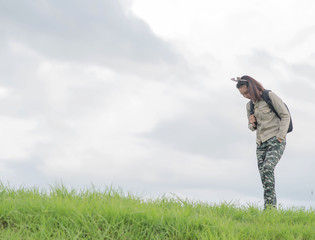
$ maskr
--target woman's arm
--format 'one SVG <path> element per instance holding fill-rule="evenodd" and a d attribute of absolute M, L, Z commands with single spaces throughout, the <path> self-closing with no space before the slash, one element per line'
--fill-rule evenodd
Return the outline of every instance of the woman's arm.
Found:
<path fill-rule="evenodd" d="M 290 114 L 287 108 L 281 98 L 279 97 L 274 93 L 273 92 L 269 92 L 269 96 L 276 111 L 281 118 L 280 123 L 279 131 L 276 136 L 279 140 L 283 140 L 286 136 L 289 127 L 290 121 Z"/>

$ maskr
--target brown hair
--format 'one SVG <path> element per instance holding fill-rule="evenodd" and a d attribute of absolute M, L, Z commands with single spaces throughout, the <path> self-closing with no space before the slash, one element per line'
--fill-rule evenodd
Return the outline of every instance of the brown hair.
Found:
<path fill-rule="evenodd" d="M 245 75 L 240 78 L 247 81 L 238 81 L 236 87 L 239 88 L 244 85 L 246 85 L 248 89 L 248 93 L 250 96 L 250 97 L 254 102 L 260 100 L 261 98 L 261 92 L 265 90 L 264 89 L 263 87 L 258 81 L 251 77 L 247 75 Z"/>

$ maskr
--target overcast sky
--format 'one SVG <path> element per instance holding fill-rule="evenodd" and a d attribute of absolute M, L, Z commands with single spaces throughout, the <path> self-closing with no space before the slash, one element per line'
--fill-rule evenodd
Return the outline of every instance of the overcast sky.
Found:
<path fill-rule="evenodd" d="M 314 16 L 315 2 L 310 0 L 299 0 L 261 1 L 255 0 L 225 1 L 194 0 L 92 0 L 88 1 L 64 0 L 0 0 L 0 181 L 15 186 L 37 187 L 45 188 L 60 182 L 78 189 L 94 185 L 101 189 L 112 186 L 142 197 L 154 197 L 171 194 L 192 200 L 213 203 L 224 201 L 263 205 L 263 191 L 257 167 L 255 151 L 255 133 L 248 131 L 245 106 L 247 101 L 241 96 L 230 78 L 249 74 L 262 83 L 265 88 L 272 90 L 286 102 L 293 116 L 294 131 L 288 135 L 286 150 L 276 169 L 276 189 L 279 203 L 283 206 L 315 207 L 315 159 L 314 146 L 315 126 L 315 20 Z"/>

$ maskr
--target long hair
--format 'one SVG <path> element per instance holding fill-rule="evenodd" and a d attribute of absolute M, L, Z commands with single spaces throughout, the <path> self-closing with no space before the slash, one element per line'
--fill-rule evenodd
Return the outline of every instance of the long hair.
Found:
<path fill-rule="evenodd" d="M 245 81 L 239 81 L 236 86 L 238 88 L 239 88 L 244 85 L 246 85 L 248 89 L 248 93 L 250 96 L 251 100 L 255 101 L 253 102 L 260 100 L 261 98 L 261 92 L 265 90 L 264 89 L 263 87 L 258 81 L 251 77 L 247 75 L 245 75 L 240 78 L 243 80 L 247 80 Z"/>

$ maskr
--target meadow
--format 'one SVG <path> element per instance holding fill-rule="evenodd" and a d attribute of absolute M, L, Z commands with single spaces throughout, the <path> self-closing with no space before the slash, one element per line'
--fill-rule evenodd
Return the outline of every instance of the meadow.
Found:
<path fill-rule="evenodd" d="M 307 210 L 299 208 L 271 210 L 264 211 L 254 206 L 240 206 L 232 203 L 208 204 L 201 202 L 192 202 L 175 197 L 171 198 L 161 197 L 156 199 L 146 200 L 131 194 L 126 194 L 119 190 L 111 188 L 101 191 L 93 187 L 83 190 L 68 189 L 62 185 L 52 187 L 46 191 L 35 188 L 14 188 L 0 184 L 0 239 L 105 239 L 122 240 L 145 239 L 164 240 L 225 239 L 229 240 L 238 239 L 244 240 L 263 239 L 267 240 L 294 239 L 306 240 L 315 239 L 315 211 L 311 209 Z"/>

